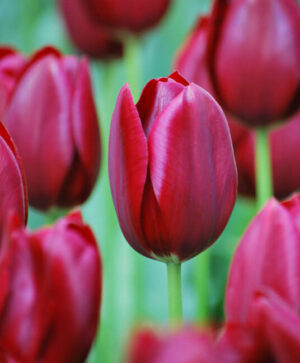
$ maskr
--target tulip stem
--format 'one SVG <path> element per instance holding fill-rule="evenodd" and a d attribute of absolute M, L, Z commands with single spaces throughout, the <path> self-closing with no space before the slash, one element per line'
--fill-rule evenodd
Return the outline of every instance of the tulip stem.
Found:
<path fill-rule="evenodd" d="M 124 52 L 124 59 L 126 71 L 126 77 L 130 87 L 133 97 L 133 98 L 136 103 L 139 95 L 140 87 L 141 69 L 140 58 L 140 39 L 136 36 L 129 35 L 125 37 Z"/>
<path fill-rule="evenodd" d="M 259 128 L 256 132 L 256 191 L 257 205 L 258 209 L 262 208 L 268 199 L 273 195 L 272 170 L 271 159 L 270 155 L 269 134 L 267 129 L 263 128 Z"/>
<path fill-rule="evenodd" d="M 169 319 L 170 327 L 173 329 L 181 326 L 183 318 L 182 308 L 181 273 L 181 263 L 175 263 L 171 262 L 167 263 L 168 279 L 168 287 L 169 309 Z"/>

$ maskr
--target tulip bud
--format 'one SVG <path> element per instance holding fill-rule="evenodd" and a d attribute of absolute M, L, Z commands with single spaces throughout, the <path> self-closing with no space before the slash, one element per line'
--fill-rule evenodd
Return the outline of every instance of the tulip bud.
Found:
<path fill-rule="evenodd" d="M 35 232 L 30 232 L 18 226 L 18 220 L 12 217 L 3 240 L 3 246 L 0 256 L 0 275 L 1 279 L 0 294 L 0 346 L 12 361 L 25 363 L 38 362 L 44 363 L 57 362 L 65 362 L 84 363 L 96 332 L 101 294 L 101 262 L 96 242 L 92 232 L 88 226 L 83 223 L 79 212 L 75 212 L 58 221 L 55 226 L 44 228 Z"/>
<path fill-rule="evenodd" d="M 21 163 L 13 141 L 2 123 L 0 123 L 0 179 L 2 187 L 1 186 L 0 201 L 0 237 L 2 236 L 3 228 L 9 213 L 13 213 L 17 215 L 24 225 L 25 223 L 26 225 L 28 204 L 27 199 L 27 193 L 24 175 Z"/>
<path fill-rule="evenodd" d="M 112 119 L 109 147 L 109 171 L 111 190 L 120 225 L 126 239 L 133 248 L 145 256 L 167 261 L 183 261 L 193 257 L 210 246 L 222 232 L 230 215 L 235 201 L 237 180 L 235 164 L 228 126 L 222 110 L 208 93 L 194 84 L 189 84 L 179 74 L 175 73 L 168 77 L 150 81 L 145 87 L 136 106 L 127 84 L 121 89 Z"/>
<path fill-rule="evenodd" d="M 15 87 L 16 81 L 25 65 L 26 62 L 24 56 L 12 49 L 13 48 L 0 47 L 0 120 L 2 121 L 4 116 L 7 105 Z"/>
<path fill-rule="evenodd" d="M 208 62 L 213 83 L 217 98 L 222 106 L 249 126 L 265 126 L 283 120 L 299 109 L 300 67 L 300 8 L 298 2 L 294 0 L 216 0 L 211 19 L 209 41 L 207 52 Z"/>
<path fill-rule="evenodd" d="M 109 33 L 98 24 L 87 10 L 81 0 L 59 0 L 61 10 L 64 21 L 70 36 L 77 48 L 93 58 L 107 58 L 120 56 L 122 52 L 122 44 L 112 37 L 113 36 Z"/>
<path fill-rule="evenodd" d="M 113 2 L 110 0 L 82 0 L 88 7 L 90 12 L 102 26 L 106 26 L 112 30 L 117 31 L 128 31 L 138 33 L 154 26 L 162 17 L 168 8 L 171 0 L 117 0 Z"/>
<path fill-rule="evenodd" d="M 100 139 L 96 111 L 93 99 L 87 59 L 80 60 L 73 56 L 63 56 L 56 50 L 52 48 L 44 48 L 33 56 L 19 81 L 9 105 L 4 122 L 12 136 L 18 148 L 24 167 L 28 183 L 29 201 L 32 206 L 42 210 L 46 210 L 53 206 L 64 207 L 70 207 L 83 203 L 91 192 L 97 178 L 100 159 Z"/>

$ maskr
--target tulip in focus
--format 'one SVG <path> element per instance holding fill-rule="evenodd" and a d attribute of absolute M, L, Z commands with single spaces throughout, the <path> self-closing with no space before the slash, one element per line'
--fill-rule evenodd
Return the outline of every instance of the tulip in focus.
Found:
<path fill-rule="evenodd" d="M 28 207 L 27 198 L 27 193 L 24 175 L 22 166 L 15 145 L 7 131 L 0 121 L 0 179 L 1 183 L 0 202 L 0 238 L 1 238 L 4 226 L 9 213 L 13 213 L 18 216 L 21 222 L 25 225 L 27 221 L 27 211 Z"/>
<path fill-rule="evenodd" d="M 144 1 L 136 0 L 117 0 L 112 2 L 111 0 L 81 0 L 89 9 L 90 13 L 100 25 L 108 27 L 111 31 L 127 31 L 137 33 L 147 30 L 157 24 L 165 13 L 169 6 L 171 0 L 142 0 Z"/>
<path fill-rule="evenodd" d="M 38 209 L 46 210 L 53 206 L 62 207 L 71 207 L 82 203 L 89 197 L 97 178 L 100 160 L 100 138 L 97 117 L 92 92 L 88 63 L 86 59 L 79 60 L 74 56 L 63 56 L 53 48 L 43 48 L 32 57 L 17 85 L 8 107 L 4 121 L 18 148 L 23 163 L 28 184 L 29 201 L 32 206 Z"/>
<path fill-rule="evenodd" d="M 103 59 L 120 56 L 122 52 L 122 44 L 112 37 L 113 36 L 98 24 L 87 10 L 81 0 L 58 0 L 64 21 L 71 39 L 78 49 L 82 51 L 86 54 L 94 58 L 98 58 Z"/>
<path fill-rule="evenodd" d="M 46 227 L 35 232 L 31 232 L 19 226 L 17 217 L 11 219 L 2 242 L 0 265 L 1 289 L 0 316 L 0 346 L 8 362 L 27 363 L 39 362 L 41 363 L 62 362 L 84 363 L 96 333 L 101 295 L 101 263 L 96 241 L 90 228 L 82 222 L 80 212 L 74 212 L 58 221 L 53 227 Z"/>
<path fill-rule="evenodd" d="M 121 228 L 129 244 L 138 252 L 148 257 L 166 261 L 180 262 L 193 257 L 207 248 L 216 240 L 223 230 L 230 216 L 236 197 L 237 176 L 231 141 L 227 122 L 221 108 L 207 92 L 194 84 L 189 84 L 179 74 L 175 73 L 168 77 L 151 80 L 145 87 L 137 104 L 134 104 L 131 93 L 127 84 L 121 89 L 112 119 L 109 148 L 109 172 L 112 195 Z"/>
<path fill-rule="evenodd" d="M 12 48 L 4 47 L 0 47 L 0 120 L 2 121 L 4 116 L 7 105 L 12 94 L 17 80 L 25 65 L 26 61 L 24 57 L 19 53 Z"/>

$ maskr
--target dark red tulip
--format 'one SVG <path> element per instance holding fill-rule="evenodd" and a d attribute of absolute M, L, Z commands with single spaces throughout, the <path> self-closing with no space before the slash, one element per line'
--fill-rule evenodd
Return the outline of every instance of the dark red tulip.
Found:
<path fill-rule="evenodd" d="M 12 219 L 2 243 L 0 266 L 1 285 L 0 290 L 0 345 L 6 356 L 13 358 L 12 362 L 25 363 L 39 362 L 44 363 L 65 362 L 84 363 L 96 332 L 101 294 L 101 263 L 96 241 L 90 228 L 82 222 L 80 212 L 74 212 L 56 223 L 54 227 L 46 227 L 35 232 L 29 232 L 24 228 L 20 228 L 16 219 Z"/>
<path fill-rule="evenodd" d="M 107 58 L 120 56 L 122 52 L 122 47 L 121 43 L 114 39 L 112 35 L 100 26 L 94 19 L 88 11 L 81 0 L 59 0 L 59 3 L 66 27 L 71 38 L 76 47 L 91 57 L 104 59 Z"/>
<path fill-rule="evenodd" d="M 200 363 L 198 362 L 215 363 L 220 362 L 217 355 L 217 351 L 214 347 L 212 334 L 189 327 L 177 332 L 168 334 L 144 328 L 135 332 L 131 340 L 127 362 L 130 363 L 171 363 Z"/>
<path fill-rule="evenodd" d="M 214 8 L 211 19 L 209 40 L 207 51 L 208 63 L 216 95 L 222 106 L 249 126 L 263 126 L 283 120 L 299 108 L 300 72 L 300 8 L 298 2 L 294 0 L 215 0 Z"/>
<path fill-rule="evenodd" d="M 0 179 L 1 183 L 0 202 L 0 238 L 2 234 L 3 226 L 9 213 L 15 213 L 25 225 L 27 219 L 27 210 L 28 206 L 27 197 L 27 193 L 23 170 L 19 157 L 14 144 L 9 134 L 1 122 L 0 123 Z"/>
<path fill-rule="evenodd" d="M 33 56 L 19 81 L 9 105 L 4 122 L 12 136 L 18 148 L 24 167 L 28 183 L 29 201 L 32 206 L 39 209 L 46 210 L 52 206 L 69 207 L 83 203 L 90 194 L 98 175 L 100 156 L 100 143 L 98 123 L 92 92 L 88 63 L 86 59 L 80 60 L 73 56 L 63 56 L 56 50 L 52 48 L 44 48 Z"/>
<path fill-rule="evenodd" d="M 151 80 L 145 87 L 136 106 L 127 84 L 121 89 L 112 119 L 109 148 L 109 169 L 111 190 L 120 225 L 127 240 L 134 249 L 146 256 L 167 261 L 182 261 L 193 257 L 211 245 L 224 229 L 232 210 L 236 196 L 236 169 L 227 121 L 221 109 L 208 93 L 194 84 L 189 84 L 179 74 L 175 73 L 169 77 Z"/>
<path fill-rule="evenodd" d="M 8 103 L 15 86 L 16 81 L 25 65 L 26 62 L 24 57 L 19 53 L 12 48 L 4 47 L 0 47 L 0 120 L 2 120 Z"/>
<path fill-rule="evenodd" d="M 300 169 L 293 167 L 300 162 L 300 151 L 299 147 L 300 137 L 300 114 L 299 112 L 279 128 L 274 129 L 270 132 L 272 165 L 274 192 L 276 197 L 281 198 L 285 197 L 300 188 Z M 183 45 L 177 55 L 174 64 L 174 68 L 179 70 L 188 80 L 198 84 L 214 95 L 214 88 L 212 84 L 206 60 L 206 53 L 209 25 L 209 19 L 201 17 L 196 26 Z M 227 114 L 227 118 L 229 123 L 238 171 L 239 182 L 238 185 L 239 190 L 242 194 L 255 195 L 255 180 L 254 147 L 255 137 L 254 133 L 235 120 L 231 115 Z"/>
<path fill-rule="evenodd" d="M 144 31 L 158 23 L 168 8 L 171 0 L 142 0 L 144 1 L 136 0 L 117 0 L 112 2 L 111 0 L 81 0 L 87 5 L 91 13 L 100 25 L 105 26 L 115 31 L 128 31 L 136 33 Z"/>

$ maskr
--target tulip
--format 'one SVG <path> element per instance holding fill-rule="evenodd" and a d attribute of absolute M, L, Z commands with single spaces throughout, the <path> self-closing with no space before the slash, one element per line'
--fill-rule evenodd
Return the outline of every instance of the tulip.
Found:
<path fill-rule="evenodd" d="M 0 239 L 3 231 L 3 226 L 5 223 L 9 213 L 13 213 L 17 215 L 25 226 L 27 219 L 27 211 L 28 207 L 27 198 L 27 193 L 23 169 L 13 141 L 2 123 L 0 123 L 0 179 L 2 187 L 1 186 L 0 201 Z"/>
<path fill-rule="evenodd" d="M 167 363 L 171 362 L 178 363 L 194 363 L 198 362 L 217 363 L 218 361 L 217 351 L 214 349 L 212 335 L 206 332 L 202 332 L 195 328 L 187 327 L 175 333 L 166 334 L 147 328 L 141 328 L 134 333 L 131 339 L 129 349 L 127 363 Z"/>
<path fill-rule="evenodd" d="M 216 95 L 222 106 L 249 126 L 265 126 L 284 119 L 296 111 L 299 107 L 300 67 L 300 8 L 296 0 L 216 0 L 211 19 L 207 52 L 208 64 Z"/>
<path fill-rule="evenodd" d="M 26 62 L 24 57 L 18 52 L 11 48 L 4 47 L 0 47 L 0 120 L 2 120 L 8 103 L 15 86 L 17 79 L 25 65 Z"/>
<path fill-rule="evenodd" d="M 194 84 L 189 84 L 178 74 L 174 73 L 169 77 L 150 81 L 145 87 L 137 104 L 135 106 L 127 84 L 121 89 L 112 118 L 109 147 L 109 170 L 111 190 L 120 225 L 126 239 L 135 250 L 148 257 L 168 261 L 183 261 L 193 257 L 211 245 L 218 237 L 224 228 L 232 211 L 236 196 L 236 169 L 227 122 L 221 109 L 209 94 Z"/>
<path fill-rule="evenodd" d="M 32 206 L 42 210 L 46 210 L 53 206 L 64 207 L 70 207 L 83 203 L 88 197 L 92 190 L 98 175 L 100 156 L 100 139 L 96 111 L 93 99 L 88 64 L 86 59 L 79 61 L 75 56 L 63 56 L 56 50 L 52 48 L 43 48 L 32 57 L 17 85 L 8 107 L 4 121 L 18 148 L 23 163 L 28 184 L 29 201 Z"/>
<path fill-rule="evenodd" d="M 141 2 L 140 0 L 131 0 L 127 1 L 123 0 L 117 0 L 112 3 L 111 0 L 81 0 L 86 4 L 90 12 L 95 18 L 100 25 L 105 26 L 114 31 L 127 31 L 137 33 L 144 31 L 158 23 L 168 8 L 171 0 L 146 0 Z"/>
<path fill-rule="evenodd" d="M 101 263 L 96 241 L 90 228 L 82 222 L 80 212 L 74 212 L 60 220 L 52 227 L 46 227 L 35 232 L 31 232 L 19 226 L 17 218 L 11 218 L 2 242 L 3 246 L 1 251 L 0 266 L 1 285 L 0 290 L 0 346 L 8 357 L 12 357 L 12 362 L 33 363 L 68 362 L 81 363 L 85 361 L 96 332 L 101 294 Z"/>
<path fill-rule="evenodd" d="M 81 0 L 59 0 L 60 9 L 67 29 L 71 39 L 77 48 L 93 58 L 101 58 L 103 59 L 120 56 L 122 52 L 122 45 L 109 33 L 98 24 L 88 12 Z"/>

